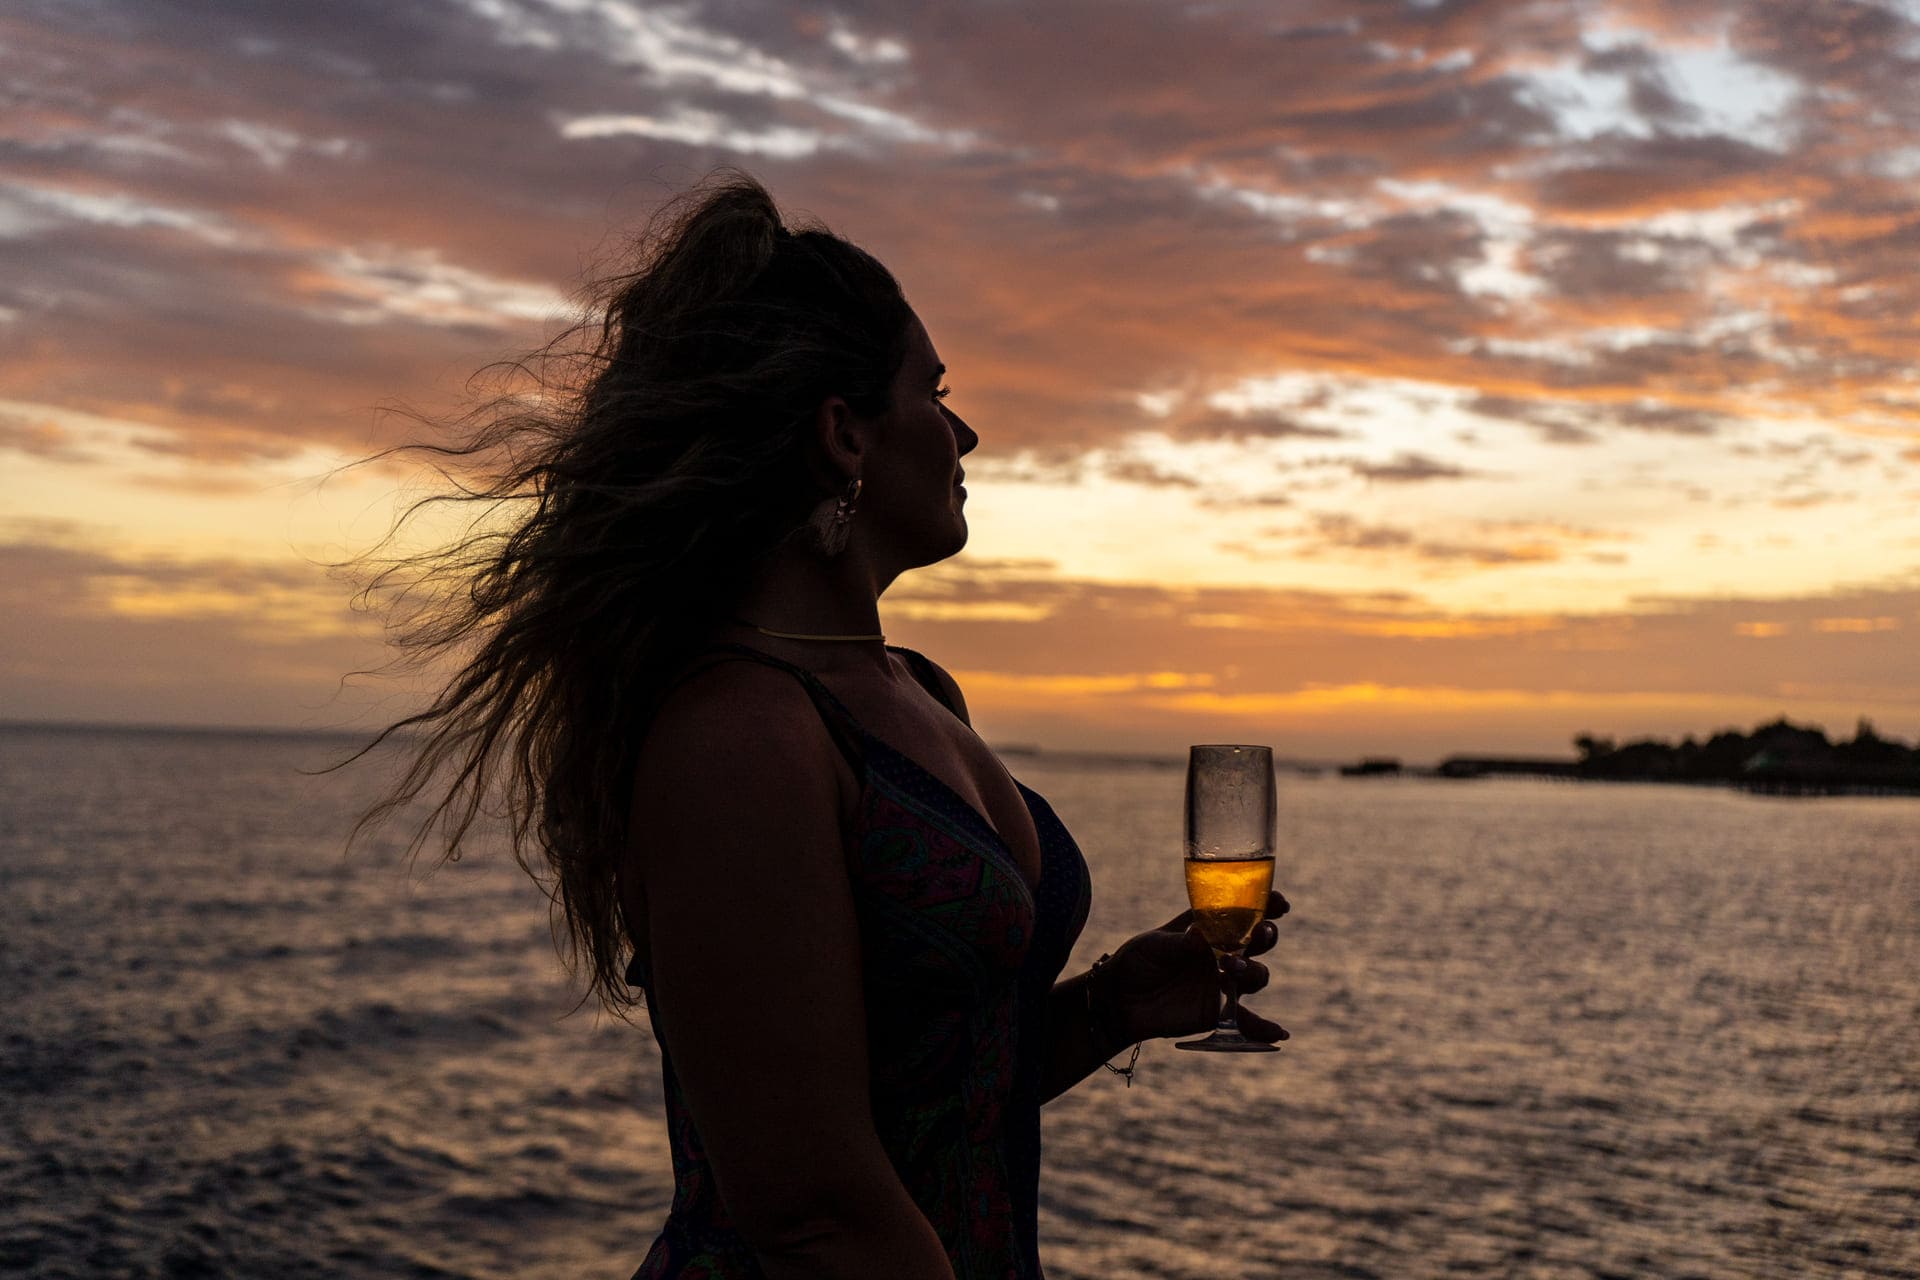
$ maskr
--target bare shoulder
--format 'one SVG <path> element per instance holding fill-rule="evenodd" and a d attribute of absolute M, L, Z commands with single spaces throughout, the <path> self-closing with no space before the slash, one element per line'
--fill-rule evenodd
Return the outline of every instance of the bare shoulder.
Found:
<path fill-rule="evenodd" d="M 770 739 L 790 739 L 813 729 L 823 742 L 830 738 L 803 684 L 790 673 L 747 658 L 709 663 L 678 679 L 650 722 L 643 757 L 664 747 L 691 745 L 717 747 L 730 743 L 741 749 L 753 750 Z M 755 733 L 740 733 L 750 727 Z"/>
<path fill-rule="evenodd" d="M 661 835 L 753 829 L 762 815 L 806 816 L 817 822 L 831 819 L 834 826 L 845 804 L 846 770 L 840 752 L 805 687 L 789 673 L 749 660 L 712 663 L 681 679 L 655 713 L 639 755 L 635 783 L 636 829 Z"/>

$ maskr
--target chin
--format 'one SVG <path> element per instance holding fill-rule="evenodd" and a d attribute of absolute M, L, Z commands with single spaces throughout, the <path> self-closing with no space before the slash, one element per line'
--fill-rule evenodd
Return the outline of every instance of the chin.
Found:
<path fill-rule="evenodd" d="M 962 551 L 969 541 L 969 526 L 964 514 L 954 511 L 951 519 L 938 528 L 926 524 L 916 531 L 917 535 L 909 542 L 903 541 L 898 548 L 906 565 L 922 567 L 946 560 Z"/>
<path fill-rule="evenodd" d="M 960 553 L 968 543 L 969 532 L 963 518 L 954 533 L 929 547 L 930 556 L 922 563 L 931 564 L 946 560 Z"/>

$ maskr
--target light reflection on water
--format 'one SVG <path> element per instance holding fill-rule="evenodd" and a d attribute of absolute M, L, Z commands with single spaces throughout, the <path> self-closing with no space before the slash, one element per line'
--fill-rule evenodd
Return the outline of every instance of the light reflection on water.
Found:
<path fill-rule="evenodd" d="M 1295 902 L 1262 1006 L 1295 1033 L 1284 1054 L 1242 1060 L 1148 1048 L 1131 1091 L 1103 1073 L 1048 1110 L 1042 1237 L 1051 1280 L 1120 1276 L 1920 1277 L 1920 803 L 1909 800 L 1779 800 L 1708 791 L 1542 784 L 1283 779 L 1280 886 Z M 505 857 L 474 857 L 419 883 L 371 851 L 347 862 L 338 843 L 370 780 L 299 777 L 330 748 L 288 739 L 0 731 L 0 1272 L 45 1276 L 625 1276 L 645 1250 L 670 1194 L 655 1053 L 645 1032 L 577 1013 L 552 958 L 544 903 Z M 1018 773 L 1054 802 L 1094 865 L 1095 903 L 1079 962 L 1179 910 L 1179 773 L 1019 761 Z"/>
<path fill-rule="evenodd" d="M 1208 1247 L 1229 1258 L 1217 1275 L 1920 1276 L 1920 817 L 1913 801 L 1763 799 L 1724 792 L 1631 787 L 1328 780 L 1283 786 L 1280 885 L 1294 901 L 1266 1005 L 1296 1036 L 1278 1062 L 1229 1063 L 1153 1052 L 1134 1090 L 1071 1096 L 1050 1117 L 1051 1154 L 1096 1173 L 1087 1181 L 1049 1183 L 1053 1253 L 1060 1274 L 1208 1274 L 1194 1259 Z M 1106 893 L 1084 945 L 1103 950 L 1174 885 L 1178 778 L 1078 779 L 1062 775 L 1054 786 L 1062 810 L 1100 813 L 1147 844 L 1097 871 Z M 1099 1226 L 1101 1215 L 1133 1222 L 1132 1242 Z M 1209 1202 L 1240 1206 L 1224 1223 Z"/>

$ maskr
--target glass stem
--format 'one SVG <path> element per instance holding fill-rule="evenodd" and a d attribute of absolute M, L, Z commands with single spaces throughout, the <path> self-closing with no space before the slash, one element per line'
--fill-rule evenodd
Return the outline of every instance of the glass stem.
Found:
<path fill-rule="evenodd" d="M 1226 983 L 1226 997 L 1222 1005 L 1220 1016 L 1215 1029 L 1215 1035 L 1226 1035 L 1239 1036 L 1237 1017 L 1239 993 L 1236 977 L 1224 962 L 1231 957 L 1223 956 L 1220 971 Z"/>

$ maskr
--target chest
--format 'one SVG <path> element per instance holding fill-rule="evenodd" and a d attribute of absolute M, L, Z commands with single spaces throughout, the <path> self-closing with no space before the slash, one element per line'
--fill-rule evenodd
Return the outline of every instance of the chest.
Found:
<path fill-rule="evenodd" d="M 982 824 L 985 833 L 1000 844 L 1030 891 L 1038 886 L 1042 872 L 1041 840 L 1032 814 L 1020 790 L 993 752 L 964 723 L 918 688 L 877 697 L 862 690 L 843 696 L 870 736 L 879 740 L 881 753 L 890 754 L 895 773 L 930 790 L 932 800 L 948 800 L 972 812 L 956 814 L 963 823 L 970 818 Z"/>
<path fill-rule="evenodd" d="M 1044 798 L 1018 788 L 1029 822 L 1037 831 L 1044 865 L 1037 889 L 1024 878 L 1008 850 L 981 818 L 933 776 L 886 744 L 872 741 L 851 852 L 850 872 L 866 951 L 870 998 L 897 988 L 921 993 L 948 992 L 959 1007 L 1006 988 L 1016 977 L 1046 986 L 1057 976 L 1085 919 L 1088 902 L 1086 867 L 1077 847 Z"/>

